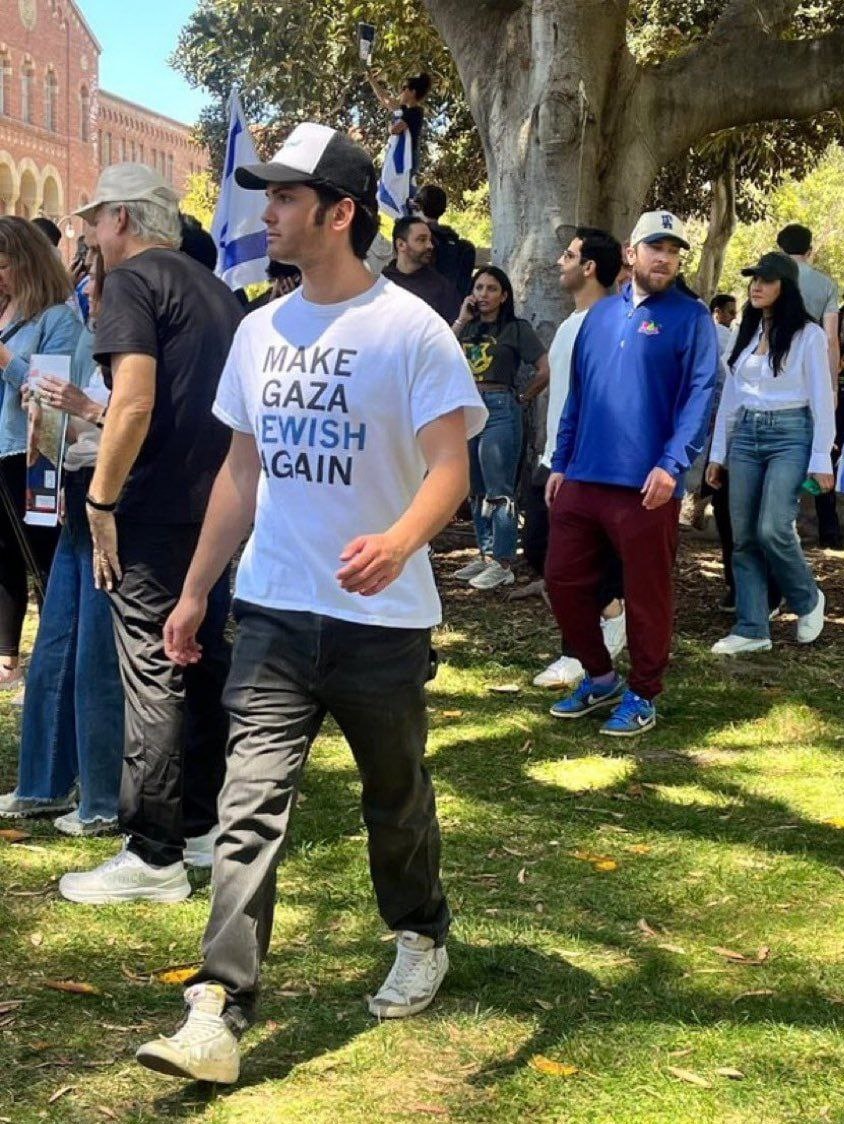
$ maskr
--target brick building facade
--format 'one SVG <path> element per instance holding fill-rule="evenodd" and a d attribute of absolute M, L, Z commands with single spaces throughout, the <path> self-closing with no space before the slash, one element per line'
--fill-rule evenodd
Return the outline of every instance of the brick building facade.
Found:
<path fill-rule="evenodd" d="M 42 213 L 57 221 L 90 200 L 101 166 L 131 159 L 153 166 L 181 192 L 190 173 L 207 168 L 207 153 L 191 143 L 189 127 L 98 88 L 100 45 L 74 0 L 0 0 L 0 214 L 15 214 L 30 218 Z"/>

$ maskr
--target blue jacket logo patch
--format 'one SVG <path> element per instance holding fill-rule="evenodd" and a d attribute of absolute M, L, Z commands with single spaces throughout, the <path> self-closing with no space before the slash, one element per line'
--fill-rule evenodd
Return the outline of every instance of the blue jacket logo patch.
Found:
<path fill-rule="evenodd" d="M 656 336 L 662 333 L 658 324 L 652 320 L 644 320 L 640 325 L 638 329 L 638 334 L 643 334 L 649 336 Z"/>

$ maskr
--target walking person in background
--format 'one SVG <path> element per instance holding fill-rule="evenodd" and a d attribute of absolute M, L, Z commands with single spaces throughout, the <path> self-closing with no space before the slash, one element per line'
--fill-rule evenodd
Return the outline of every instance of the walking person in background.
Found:
<path fill-rule="evenodd" d="M 470 503 L 480 557 L 455 572 L 455 577 L 482 591 L 514 583 L 513 567 L 518 545 L 518 528 L 515 501 L 516 479 L 523 443 L 522 407 L 538 395 L 549 382 L 550 372 L 547 351 L 529 323 L 515 315 L 512 285 L 507 275 L 495 266 L 484 267 L 475 274 L 471 296 L 467 297 L 453 326 L 490 416 L 482 432 L 470 441 Z M 534 377 L 523 393 L 516 392 L 516 379 L 522 363 L 535 367 Z"/>
<path fill-rule="evenodd" d="M 82 325 L 67 303 L 72 291 L 69 278 L 46 236 L 34 225 L 22 218 L 4 216 L 0 218 L 0 468 L 3 501 L 0 505 L 0 690 L 17 689 L 23 683 L 19 663 L 19 646 L 28 597 L 27 564 L 19 536 L 26 540 L 45 587 L 59 533 L 58 528 L 24 526 L 26 479 L 27 418 L 20 394 L 28 378 L 30 357 L 34 354 L 73 355 Z"/>
<path fill-rule="evenodd" d="M 834 440 L 834 403 L 829 377 L 827 343 L 824 331 L 808 314 L 800 294 L 797 264 L 784 254 L 769 253 L 741 273 L 751 278 L 749 296 L 730 361 L 731 374 L 726 381 L 717 416 L 707 480 L 714 489 L 721 485 L 725 465 L 730 477 L 730 515 L 734 538 L 733 565 L 736 587 L 736 621 L 731 633 L 714 644 L 713 653 L 732 656 L 771 648 L 767 572 L 769 566 L 792 611 L 797 614 L 797 642 L 812 643 L 823 630 L 825 599 L 810 571 L 794 527 L 802 486 L 808 474 L 825 493 L 834 488 L 830 450 Z"/>
<path fill-rule="evenodd" d="M 580 328 L 572 359 L 571 385 L 563 413 L 546 493 L 551 510 L 546 583 L 555 618 L 587 674 L 575 692 L 554 705 L 554 717 L 574 720 L 608 707 L 614 710 L 600 732 L 612 736 L 635 736 L 655 726 L 656 700 L 669 659 L 673 622 L 673 571 L 678 539 L 679 503 L 685 473 L 702 450 L 708 426 L 718 366 L 717 341 L 708 308 L 675 289 L 682 248 L 689 249 L 682 223 L 674 215 L 663 211 L 643 214 L 632 233 L 628 255 L 634 275 L 620 294 L 596 303 Z M 604 575 L 603 560 L 610 544 L 622 560 L 631 670 L 629 688 L 615 671 L 601 631 L 599 589 Z"/>

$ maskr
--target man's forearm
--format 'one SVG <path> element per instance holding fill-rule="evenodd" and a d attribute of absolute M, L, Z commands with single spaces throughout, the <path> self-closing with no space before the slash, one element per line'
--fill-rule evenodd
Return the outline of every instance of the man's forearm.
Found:
<path fill-rule="evenodd" d="M 396 539 L 405 557 L 409 557 L 426 544 L 448 524 L 460 504 L 468 493 L 468 466 L 465 454 L 447 458 L 432 466 L 410 506 L 390 529 L 389 534 Z"/>
<path fill-rule="evenodd" d="M 90 490 L 93 499 L 100 503 L 116 503 L 148 433 L 150 424 L 150 411 L 134 408 L 109 410 L 104 428 Z"/>
<path fill-rule="evenodd" d="M 250 531 L 254 519 L 257 483 L 257 478 L 236 473 L 227 458 L 214 483 L 199 540 L 183 588 L 183 595 L 202 599 L 206 597 Z"/>

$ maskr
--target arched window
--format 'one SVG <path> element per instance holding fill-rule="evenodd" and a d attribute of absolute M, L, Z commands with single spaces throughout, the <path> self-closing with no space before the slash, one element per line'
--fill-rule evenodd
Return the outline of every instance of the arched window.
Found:
<path fill-rule="evenodd" d="M 0 114 L 8 116 L 11 115 L 11 78 L 12 74 L 10 56 L 6 50 L 0 54 Z"/>
<path fill-rule="evenodd" d="M 90 140 L 90 114 L 91 110 L 90 95 L 86 85 L 80 89 L 79 100 L 79 110 L 80 114 L 79 131 L 80 138 L 84 143 Z"/>
<path fill-rule="evenodd" d="M 167 170 L 166 177 L 169 183 L 172 185 L 174 181 L 174 158 L 172 154 L 167 154 Z"/>
<path fill-rule="evenodd" d="M 48 70 L 45 80 L 45 98 L 44 102 L 45 118 L 45 128 L 49 131 L 58 132 L 58 79 L 53 70 Z"/>
<path fill-rule="evenodd" d="M 111 133 L 108 132 L 101 134 L 101 166 L 105 167 L 112 163 L 112 140 Z"/>
<path fill-rule="evenodd" d="M 35 79 L 33 63 L 27 60 L 24 64 L 21 76 L 21 119 L 27 123 L 34 123 L 34 85 Z"/>

